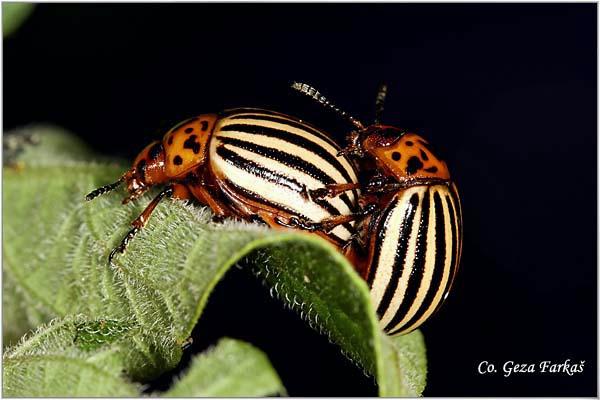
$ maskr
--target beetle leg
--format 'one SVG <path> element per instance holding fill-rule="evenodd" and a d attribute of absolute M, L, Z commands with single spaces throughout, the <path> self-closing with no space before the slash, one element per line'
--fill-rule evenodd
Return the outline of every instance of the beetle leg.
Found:
<path fill-rule="evenodd" d="M 212 220 L 215 222 L 219 222 L 231 215 L 231 211 L 224 206 L 214 198 L 206 188 L 202 186 L 193 186 L 189 189 L 191 189 L 192 193 L 197 200 L 201 203 L 207 205 L 212 211 L 214 215 Z"/>
<path fill-rule="evenodd" d="M 356 183 L 345 183 L 343 184 L 328 184 L 321 188 L 309 190 L 309 194 L 311 198 L 316 199 L 322 199 L 328 197 L 335 197 L 347 191 L 358 189 L 360 188 L 360 184 Z"/>
<path fill-rule="evenodd" d="M 342 252 L 345 253 L 353 243 L 357 243 L 359 246 L 363 246 L 363 243 L 358 233 L 353 233 L 350 237 L 342 247 Z"/>
<path fill-rule="evenodd" d="M 129 202 L 137 199 L 145 193 L 149 188 L 148 185 L 137 190 L 130 194 L 122 200 L 122 204 L 128 204 Z"/>
<path fill-rule="evenodd" d="M 125 250 L 130 241 L 138 232 L 140 228 L 136 227 L 133 227 L 122 240 L 118 247 L 113 248 L 108 258 L 109 265 L 113 265 L 112 261 L 114 257 L 117 253 L 123 253 Z"/>
<path fill-rule="evenodd" d="M 373 203 L 374 204 L 368 204 L 359 212 L 346 215 L 341 215 L 329 217 L 324 219 L 319 222 L 314 222 L 295 216 L 290 217 L 288 223 L 278 217 L 277 222 L 281 225 L 292 228 L 298 228 L 312 232 L 317 231 L 329 232 L 330 231 L 339 225 L 357 220 L 367 216 L 376 210 L 377 205 Z"/>
<path fill-rule="evenodd" d="M 358 218 L 358 213 L 356 214 L 342 215 L 325 218 L 319 222 L 314 222 L 295 216 L 289 218 L 288 222 L 278 219 L 277 222 L 286 227 L 301 229 L 311 232 L 319 231 L 328 232 L 335 228 L 335 227 L 344 223 L 350 222 Z"/>
<path fill-rule="evenodd" d="M 347 155 L 356 156 L 360 158 L 364 156 L 364 152 L 360 143 L 360 137 L 362 131 L 352 131 L 349 135 L 348 139 L 349 145 L 339 151 L 338 151 L 337 155 L 340 156 Z"/>
<path fill-rule="evenodd" d="M 437 184 L 447 184 L 447 181 L 439 179 L 420 180 L 414 179 L 407 179 L 399 181 L 395 181 L 391 179 L 375 177 L 367 183 L 364 189 L 364 192 L 369 193 L 374 193 L 378 194 L 383 193 L 395 192 L 406 189 L 411 187 L 423 185 L 423 186 Z"/>
<path fill-rule="evenodd" d="M 150 216 L 156 207 L 165 196 L 171 197 L 174 191 L 174 185 L 169 185 L 160 192 L 148 205 L 143 211 L 132 223 L 133 228 L 126 235 L 121 242 L 120 245 L 113 249 L 110 254 L 108 260 L 111 265 L 114 257 L 117 253 L 123 253 L 129 243 L 135 236 L 147 223 Z"/>
<path fill-rule="evenodd" d="M 172 184 L 173 192 L 169 197 L 173 199 L 188 200 L 193 198 L 192 194 L 191 194 L 186 185 L 182 184 Z"/>
<path fill-rule="evenodd" d="M 392 191 L 397 191 L 407 187 L 406 186 L 396 182 L 388 183 L 379 182 L 375 182 L 371 181 L 366 185 L 365 190 L 366 193 L 388 193 Z"/>
<path fill-rule="evenodd" d="M 193 343 L 193 339 L 190 335 L 188 338 L 184 340 L 181 344 L 181 348 L 182 350 L 186 350 L 192 346 Z"/>

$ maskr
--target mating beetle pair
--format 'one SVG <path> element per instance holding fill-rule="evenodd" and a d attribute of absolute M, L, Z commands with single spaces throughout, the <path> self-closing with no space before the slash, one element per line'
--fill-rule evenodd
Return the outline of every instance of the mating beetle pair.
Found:
<path fill-rule="evenodd" d="M 417 328 L 439 307 L 448 294 L 459 264 L 462 240 L 462 225 L 460 201 L 446 164 L 432 153 L 426 141 L 417 135 L 378 123 L 385 98 L 385 86 L 377 96 L 377 115 L 375 124 L 366 126 L 333 105 L 315 89 L 305 84 L 294 83 L 292 87 L 331 108 L 349 120 L 356 128 L 349 136 L 349 145 L 342 149 L 323 131 L 297 118 L 271 111 L 248 108 L 229 110 L 219 114 L 205 114 L 180 123 L 168 132 L 161 142 L 152 142 L 136 158 L 132 167 L 118 181 L 95 190 L 85 198 L 90 200 L 125 183 L 129 194 L 124 203 L 137 198 L 154 185 L 167 185 L 132 224 L 133 228 L 109 257 L 110 263 L 147 222 L 156 205 L 165 197 L 195 199 L 211 208 L 217 218 L 232 217 L 261 221 L 275 228 L 290 227 L 314 232 L 339 248 L 367 281 L 384 330 L 390 334 L 406 333 Z M 366 183 L 359 182 L 356 166 L 372 175 Z"/>

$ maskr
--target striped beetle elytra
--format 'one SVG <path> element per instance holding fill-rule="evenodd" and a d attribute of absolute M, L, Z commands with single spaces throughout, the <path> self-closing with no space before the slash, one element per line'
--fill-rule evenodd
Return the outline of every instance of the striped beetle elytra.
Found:
<path fill-rule="evenodd" d="M 113 190 L 124 183 L 129 194 L 123 201 L 124 204 L 139 197 L 154 185 L 166 185 L 133 223 L 133 227 L 118 246 L 110 253 L 109 264 L 117 253 L 122 253 L 131 239 L 145 226 L 154 209 L 163 198 L 194 199 L 211 208 L 218 220 L 231 216 L 251 221 L 261 221 L 274 228 L 290 227 L 298 220 L 317 222 L 332 217 L 357 213 L 359 189 L 353 189 L 333 198 L 315 198 L 312 193 L 326 185 L 349 185 L 359 181 L 353 164 L 346 156 L 338 155 L 340 148 L 326 133 L 297 118 L 272 111 L 250 108 L 238 108 L 215 114 L 206 114 L 181 122 L 167 132 L 162 141 L 151 142 L 136 158 L 132 167 L 115 182 L 96 189 L 86 196 L 87 201 Z M 355 230 L 353 220 L 338 225 L 327 231 L 314 232 L 339 248 L 348 244 Z"/>
<path fill-rule="evenodd" d="M 462 248 L 462 214 L 460 200 L 456 186 L 452 181 L 446 163 L 433 153 L 427 141 L 415 134 L 379 122 L 387 90 L 385 86 L 381 87 L 376 100 L 376 119 L 373 125 L 366 126 L 331 103 L 313 87 L 302 83 L 294 83 L 292 87 L 345 117 L 357 128 L 349 134 L 349 145 L 340 152 L 357 157 L 361 170 L 371 174 L 366 183 L 330 184 L 320 189 L 315 197 L 333 198 L 350 190 L 361 189 L 359 203 L 363 211 L 355 214 L 329 217 L 319 223 L 297 220 L 298 227 L 314 231 L 331 229 L 341 223 L 358 222 L 359 239 L 346 254 L 369 285 L 372 300 L 379 316 L 382 329 L 391 335 L 408 333 L 417 328 L 439 308 L 448 295 L 459 266 Z"/>

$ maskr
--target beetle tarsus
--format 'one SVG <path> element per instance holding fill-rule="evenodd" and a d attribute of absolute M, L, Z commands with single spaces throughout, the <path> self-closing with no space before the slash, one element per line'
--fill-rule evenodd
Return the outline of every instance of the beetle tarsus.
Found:
<path fill-rule="evenodd" d="M 191 336 L 186 339 L 185 340 L 181 345 L 181 349 L 185 351 L 191 347 L 193 343 L 193 339 Z"/>
<path fill-rule="evenodd" d="M 112 265 L 113 263 L 113 259 L 117 253 L 123 254 L 125 250 L 129 243 L 138 232 L 141 229 L 137 227 L 133 227 L 127 234 L 123 239 L 120 244 L 120 245 L 114 248 L 111 252 L 108 259 L 109 264 Z"/>
<path fill-rule="evenodd" d="M 309 192 L 310 194 L 313 199 L 321 199 L 332 196 L 331 191 L 329 188 L 325 187 L 325 188 L 314 189 Z"/>
<path fill-rule="evenodd" d="M 345 215 L 340 215 L 326 218 L 319 222 L 312 222 L 295 216 L 290 218 L 290 227 L 302 229 L 311 232 L 319 231 L 327 233 L 329 232 L 338 226 L 349 222 L 364 218 L 374 212 L 379 207 L 374 202 L 366 205 L 363 209 L 356 213 Z"/>
<path fill-rule="evenodd" d="M 299 228 L 303 230 L 310 231 L 314 231 L 319 229 L 318 224 L 313 223 L 302 218 L 296 216 L 291 216 L 287 221 L 277 216 L 276 221 L 281 225 L 290 228 Z"/>
<path fill-rule="evenodd" d="M 222 223 L 227 218 L 223 215 L 213 214 L 212 218 L 211 219 L 213 223 Z"/>
<path fill-rule="evenodd" d="M 277 219 L 277 222 L 286 227 L 304 230 L 305 231 L 312 232 L 319 231 L 327 233 L 345 221 L 345 217 L 343 221 L 338 218 L 325 219 L 320 222 L 312 222 L 302 218 L 295 216 L 290 217 L 288 223 L 280 219 Z M 350 218 L 354 218 L 351 215 Z"/>
<path fill-rule="evenodd" d="M 342 252 L 345 253 L 350 247 L 350 246 L 356 242 L 360 243 L 360 235 L 357 233 L 353 233 L 347 241 L 343 244 L 342 248 Z"/>
<path fill-rule="evenodd" d="M 337 196 L 345 192 L 358 189 L 360 188 L 360 185 L 352 183 L 347 183 L 343 184 L 328 184 L 321 188 L 315 189 L 310 190 L 310 194 L 311 198 L 319 200 L 326 198 L 332 198 Z"/>

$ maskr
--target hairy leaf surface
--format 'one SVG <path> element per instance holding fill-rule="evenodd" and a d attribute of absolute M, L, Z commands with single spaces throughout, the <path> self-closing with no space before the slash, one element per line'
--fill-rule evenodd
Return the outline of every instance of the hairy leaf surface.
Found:
<path fill-rule="evenodd" d="M 96 326 L 105 323 L 101 320 L 88 322 L 82 315 L 53 321 L 23 338 L 18 345 L 5 351 L 3 355 L 3 397 L 52 397 L 135 396 L 139 395 L 139 385 L 129 382 L 122 373 L 126 349 L 115 344 L 114 346 L 100 345 L 93 349 L 82 347 L 78 341 L 79 335 L 96 331 Z M 111 341 L 120 341 L 126 334 L 126 329 L 115 335 Z"/>
<path fill-rule="evenodd" d="M 129 320 L 88 320 L 83 315 L 54 320 L 25 337 L 15 346 L 3 353 L 3 396 L 11 397 L 132 397 L 141 395 L 142 386 L 131 382 L 123 373 L 131 352 L 131 339 L 135 339 L 136 324 Z M 230 339 L 223 339 L 213 348 L 197 356 L 191 366 L 165 395 L 171 397 L 214 396 L 262 396 L 286 392 L 280 380 L 265 354 L 246 343 Z"/>
<path fill-rule="evenodd" d="M 220 341 L 215 347 L 206 351 L 193 359 L 190 366 L 183 377 L 177 380 L 171 389 L 165 393 L 163 397 L 219 397 L 260 396 L 286 393 L 278 376 L 272 367 L 266 355 L 247 343 L 226 338 Z"/>
<path fill-rule="evenodd" d="M 422 338 L 419 331 L 401 338 L 389 338 L 381 333 L 366 285 L 342 255 L 320 237 L 300 232 L 271 230 L 263 226 L 230 220 L 218 224 L 211 222 L 211 210 L 195 204 L 166 200 L 157 207 L 147 227 L 136 236 L 124 255 L 118 256 L 112 266 L 107 264 L 108 255 L 130 229 L 129 223 L 139 214 L 155 192 L 125 206 L 119 202 L 125 195 L 123 188 L 87 203 L 83 200 L 86 193 L 99 186 L 116 180 L 127 167 L 123 165 L 82 161 L 61 155 L 64 161 L 57 163 L 56 157 L 47 156 L 48 162 L 40 162 L 42 157 L 27 158 L 38 151 L 30 149 L 21 153 L 17 166 L 6 167 L 4 173 L 4 314 L 5 340 L 13 340 L 38 324 L 51 318 L 79 314 L 118 321 L 131 321 L 137 327 L 133 342 L 135 356 L 129 357 L 126 367 L 127 374 L 134 379 L 144 381 L 174 367 L 181 357 L 180 345 L 185 342 L 200 317 L 211 291 L 231 266 L 237 263 L 253 271 L 286 306 L 293 309 L 312 326 L 340 346 L 342 352 L 377 380 L 381 395 L 420 395 L 425 381 L 425 352 Z M 69 142 L 69 136 L 42 135 L 39 145 L 47 152 L 52 152 L 53 144 Z"/>

